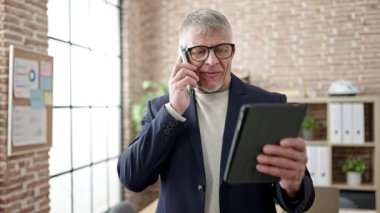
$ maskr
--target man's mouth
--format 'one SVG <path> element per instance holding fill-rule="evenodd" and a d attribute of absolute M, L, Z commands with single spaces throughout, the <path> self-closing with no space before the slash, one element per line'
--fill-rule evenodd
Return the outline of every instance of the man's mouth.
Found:
<path fill-rule="evenodd" d="M 205 75 L 207 77 L 214 77 L 220 74 L 222 72 L 201 72 L 201 74 Z"/>

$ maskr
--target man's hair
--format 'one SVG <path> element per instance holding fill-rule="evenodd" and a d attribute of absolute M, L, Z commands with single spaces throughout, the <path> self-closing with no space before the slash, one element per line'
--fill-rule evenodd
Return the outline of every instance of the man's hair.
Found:
<path fill-rule="evenodd" d="M 181 45 L 185 45 L 185 41 L 187 33 L 190 28 L 194 28 L 200 32 L 198 33 L 204 33 L 206 34 L 213 31 L 223 31 L 229 35 L 232 39 L 231 27 L 226 17 L 221 13 L 215 10 L 207 9 L 199 9 L 189 14 L 182 23 L 179 28 L 179 32 L 180 42 Z"/>

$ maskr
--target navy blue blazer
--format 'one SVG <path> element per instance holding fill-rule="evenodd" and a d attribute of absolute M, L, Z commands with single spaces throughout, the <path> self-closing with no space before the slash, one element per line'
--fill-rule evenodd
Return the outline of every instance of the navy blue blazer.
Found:
<path fill-rule="evenodd" d="M 119 159 L 117 168 L 120 179 L 124 186 L 133 191 L 140 192 L 150 185 L 155 183 L 160 176 L 161 186 L 158 205 L 156 212 L 163 213 L 204 213 L 205 201 L 206 180 L 204 168 L 200 134 L 197 117 L 195 96 L 192 96 L 190 105 L 184 115 L 186 122 L 179 122 L 168 113 L 164 105 L 170 101 L 167 95 L 148 101 L 148 111 L 142 122 L 142 129 L 130 145 L 124 150 Z M 263 103 L 286 102 L 286 96 L 275 93 L 271 93 L 251 85 L 242 82 L 236 76 L 232 75 L 229 93 L 228 107 L 224 133 L 220 167 L 220 182 L 219 197 L 221 213 L 241 213 L 250 212 L 267 213 L 276 212 L 274 197 L 287 212 L 302 212 L 310 207 L 314 199 L 314 187 L 308 171 L 306 171 L 298 198 L 298 202 L 291 201 L 277 183 L 273 184 L 250 184 L 230 185 L 222 181 L 235 127 L 241 105 L 248 103 Z"/>

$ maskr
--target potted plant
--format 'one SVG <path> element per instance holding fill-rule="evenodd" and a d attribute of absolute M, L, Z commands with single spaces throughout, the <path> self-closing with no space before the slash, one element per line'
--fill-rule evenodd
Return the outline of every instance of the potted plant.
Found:
<path fill-rule="evenodd" d="M 304 119 L 301 127 L 302 129 L 302 134 L 304 139 L 307 140 L 311 140 L 313 138 L 314 132 L 317 129 L 318 125 L 317 120 L 313 117 L 309 115 L 306 115 Z"/>
<path fill-rule="evenodd" d="M 168 87 L 167 80 L 163 78 L 160 82 L 156 82 L 148 80 L 144 80 L 141 85 L 142 91 L 143 89 L 144 95 L 137 101 L 132 103 L 132 115 L 131 115 L 134 126 L 133 135 L 135 135 L 140 131 L 141 127 L 141 122 L 146 112 L 147 108 L 147 101 L 155 97 L 168 93 Z"/>
<path fill-rule="evenodd" d="M 366 168 L 365 165 L 364 161 L 360 158 L 351 156 L 346 159 L 343 165 L 342 169 L 346 172 L 347 182 L 348 185 L 360 185 L 362 181 L 362 174 Z"/>

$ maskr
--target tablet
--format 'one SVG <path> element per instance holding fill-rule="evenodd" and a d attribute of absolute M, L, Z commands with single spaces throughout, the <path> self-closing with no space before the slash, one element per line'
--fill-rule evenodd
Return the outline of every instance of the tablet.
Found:
<path fill-rule="evenodd" d="M 227 162 L 225 172 L 223 177 L 224 181 L 230 184 L 257 183 L 267 183 L 279 181 L 279 178 L 267 175 L 256 171 L 257 155 L 261 153 L 263 145 L 268 144 L 278 144 L 281 139 L 289 137 L 297 137 L 307 109 L 307 105 L 301 104 L 273 103 L 275 104 L 257 104 L 243 105 L 240 111 L 240 113 Z"/>

